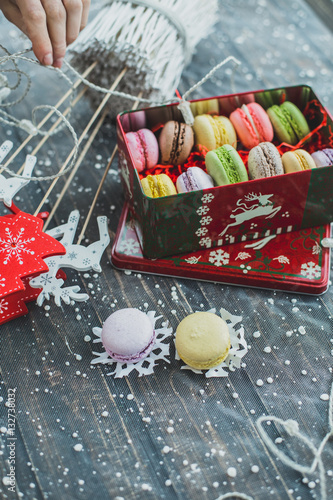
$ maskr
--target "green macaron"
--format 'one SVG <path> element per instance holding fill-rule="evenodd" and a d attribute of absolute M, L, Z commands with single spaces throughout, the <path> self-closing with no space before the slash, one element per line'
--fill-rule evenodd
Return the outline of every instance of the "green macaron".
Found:
<path fill-rule="evenodd" d="M 267 109 L 267 113 L 270 119 L 277 138 L 281 141 L 291 145 L 295 145 L 308 134 L 311 133 L 307 122 L 303 114 L 296 105 L 289 101 L 286 101 L 279 106 L 274 105 Z"/>
<path fill-rule="evenodd" d="M 226 144 L 216 149 L 208 152 L 205 158 L 206 169 L 209 174 L 214 179 L 215 183 L 219 186 L 247 181 L 248 179 L 248 175 L 242 159 L 234 147 L 228 144 Z"/>

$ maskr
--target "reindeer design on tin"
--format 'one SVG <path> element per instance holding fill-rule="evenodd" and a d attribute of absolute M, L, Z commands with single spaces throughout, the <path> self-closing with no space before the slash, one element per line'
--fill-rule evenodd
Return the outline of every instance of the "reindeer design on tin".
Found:
<path fill-rule="evenodd" d="M 274 207 L 274 203 L 270 199 L 274 194 L 263 195 L 261 194 L 251 193 L 244 196 L 244 202 L 242 198 L 236 202 L 237 207 L 232 212 L 229 217 L 236 220 L 235 221 L 227 225 L 224 230 L 220 233 L 220 237 L 224 235 L 230 227 L 239 225 L 246 221 L 257 217 L 264 216 L 267 218 L 272 218 L 281 210 L 281 206 Z M 245 202 L 252 202 L 256 202 L 249 206 Z M 241 210 L 237 213 L 235 212 Z"/>
<path fill-rule="evenodd" d="M 69 214 L 68 222 L 64 224 L 47 231 L 47 234 L 55 238 L 63 237 L 60 241 L 66 249 L 66 254 L 46 258 L 45 261 L 50 270 L 29 281 L 32 288 L 43 288 L 37 299 L 37 304 L 41 306 L 45 299 L 49 299 L 52 294 L 55 298 L 55 302 L 59 307 L 61 304 L 61 299 L 68 304 L 71 299 L 77 301 L 83 301 L 88 299 L 88 295 L 76 293 L 80 290 L 78 286 L 69 287 L 62 289 L 61 287 L 64 282 L 61 278 L 56 277 L 58 270 L 65 267 L 69 268 L 73 268 L 79 271 L 87 271 L 91 269 L 101 273 L 100 259 L 110 240 L 107 224 L 107 216 L 97 217 L 99 233 L 99 240 L 90 244 L 88 247 L 73 243 L 80 216 L 78 210 L 74 210 Z"/>

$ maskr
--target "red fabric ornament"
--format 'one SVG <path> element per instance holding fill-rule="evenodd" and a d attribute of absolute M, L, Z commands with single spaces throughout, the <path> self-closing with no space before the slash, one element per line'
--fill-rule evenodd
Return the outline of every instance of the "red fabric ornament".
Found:
<path fill-rule="evenodd" d="M 39 292 L 38 289 L 31 289 L 28 285 L 28 280 L 49 270 L 43 259 L 55 255 L 62 255 L 66 253 L 65 247 L 59 241 L 43 232 L 43 222 L 42 218 L 25 213 L 14 207 L 10 207 L 14 213 L 0 217 L 0 324 L 28 312 L 25 303 L 35 299 Z"/>

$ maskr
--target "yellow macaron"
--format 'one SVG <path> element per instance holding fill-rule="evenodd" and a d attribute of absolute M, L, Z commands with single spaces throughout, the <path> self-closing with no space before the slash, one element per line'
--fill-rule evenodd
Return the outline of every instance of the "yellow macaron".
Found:
<path fill-rule="evenodd" d="M 198 312 L 189 315 L 181 321 L 176 330 L 175 346 L 179 356 L 187 365 L 195 369 L 202 370 L 206 370 L 214 367 L 225 361 L 230 349 L 230 335 L 228 326 L 222 318 L 212 313 L 206 312 Z"/>
<path fill-rule="evenodd" d="M 283 166 L 285 173 L 295 172 L 309 169 L 316 168 L 316 165 L 311 155 L 306 151 L 302 149 L 296 149 L 296 150 L 285 152 L 282 156 L 282 160 Z"/>
<path fill-rule="evenodd" d="M 229 144 L 235 148 L 237 144 L 237 136 L 233 125 L 227 117 L 214 115 L 213 116 L 206 114 L 195 116 L 193 127 L 195 140 L 195 145 L 201 145 L 207 148 L 209 151 L 217 148 L 225 144 Z"/>
<path fill-rule="evenodd" d="M 152 198 L 157 198 L 177 194 L 177 191 L 175 186 L 171 179 L 167 175 L 162 173 L 163 174 L 149 175 L 141 180 L 143 190 L 146 195 Z"/>

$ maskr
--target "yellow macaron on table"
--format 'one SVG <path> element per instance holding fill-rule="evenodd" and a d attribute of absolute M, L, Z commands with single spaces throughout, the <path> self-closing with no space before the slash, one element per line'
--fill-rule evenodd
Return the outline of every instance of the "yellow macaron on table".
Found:
<path fill-rule="evenodd" d="M 64 74 L 27 61 L 29 43 L 3 15 L 0 21 L 0 88 L 0 499 L 15 500 L 221 500 L 228 498 L 248 500 L 328 500 L 333 498 L 332 386 L 333 300 L 331 252 L 333 115 L 333 16 L 331 0 L 207 0 L 143 0 L 104 2 L 93 1 L 84 48 L 77 67 L 84 81 L 63 63 Z M 185 96 L 194 119 L 190 125 L 178 108 L 179 96 Z M 128 35 L 136 44 L 124 46 L 122 26 L 133 10 Z M 106 30 L 100 15 L 112 8 L 114 31 Z M 206 15 L 193 24 L 194 6 Z M 210 75 L 211 69 L 230 56 L 234 58 Z M 106 93 L 110 87 L 133 97 Z M 57 106 L 57 112 L 48 108 L 32 109 L 43 104 Z M 177 80 L 168 96 L 159 94 Z M 189 95 L 185 93 L 202 80 L 206 80 Z M 91 88 L 90 81 L 103 87 L 103 92 Z M 9 318 L 14 302 L 17 313 Z M 119 59 L 114 56 L 122 43 Z M 201 29 L 207 20 L 210 30 Z"/>

